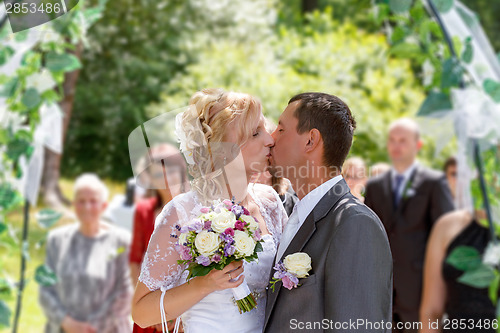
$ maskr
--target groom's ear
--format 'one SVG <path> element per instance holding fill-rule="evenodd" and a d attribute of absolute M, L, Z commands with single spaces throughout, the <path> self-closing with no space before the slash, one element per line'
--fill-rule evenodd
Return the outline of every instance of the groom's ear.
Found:
<path fill-rule="evenodd" d="M 322 139 L 321 134 L 318 129 L 314 128 L 309 131 L 306 145 L 305 150 L 307 152 L 311 152 L 315 150 L 318 146 L 318 145 L 322 144 Z"/>

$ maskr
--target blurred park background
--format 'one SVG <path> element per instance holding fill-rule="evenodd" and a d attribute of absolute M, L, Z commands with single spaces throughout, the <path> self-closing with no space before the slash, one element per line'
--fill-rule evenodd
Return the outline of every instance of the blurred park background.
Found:
<path fill-rule="evenodd" d="M 94 9 L 99 17 L 80 36 L 80 40 L 66 39 L 66 43 L 74 46 L 70 52 L 79 60 L 80 66 L 57 77 L 58 88 L 66 92 L 61 107 L 64 114 L 63 154 L 57 154 L 45 148 L 44 162 L 38 206 L 31 208 L 31 221 L 28 246 L 19 246 L 24 212 L 20 206 L 5 216 L 0 236 L 0 295 L 13 312 L 17 296 L 12 287 L 18 279 L 21 251 L 28 251 L 27 281 L 19 327 L 20 332 L 41 332 L 45 319 L 38 304 L 38 287 L 33 277 L 37 267 L 43 263 L 45 229 L 39 226 L 33 216 L 42 208 L 66 210 L 72 194 L 73 179 L 84 172 L 95 172 L 107 182 L 112 194 L 124 194 L 126 180 L 132 176 L 127 139 L 131 131 L 153 117 L 186 105 L 194 92 L 203 88 L 216 87 L 253 94 L 262 100 L 265 115 L 276 121 L 291 96 L 304 91 L 321 91 L 339 96 L 350 106 L 358 124 L 351 155 L 363 157 L 368 165 L 388 161 L 386 150 L 386 135 L 389 123 L 396 118 L 416 115 L 431 87 L 422 71 L 418 58 L 411 55 L 414 49 L 393 50 L 399 37 L 386 33 L 395 24 L 375 3 L 384 1 L 364 0 L 263 0 L 255 1 L 233 0 L 181 0 L 165 1 L 131 0 L 109 1 L 80 1 L 79 6 Z M 476 13 L 497 55 L 500 50 L 500 0 L 462 0 L 464 4 Z M 435 155 L 436 142 L 432 135 L 427 135 L 420 159 L 424 164 L 439 169 L 447 157 L 455 153 L 456 142 L 452 141 Z M 422 15 L 423 5 L 413 7 L 414 15 Z M 72 221 L 66 213 L 56 225 Z M 8 27 L 1 27 L 2 39 L 9 34 Z M 0 53 L 0 66 L 5 62 L 5 53 Z M 397 1 L 384 2 L 393 6 Z"/>

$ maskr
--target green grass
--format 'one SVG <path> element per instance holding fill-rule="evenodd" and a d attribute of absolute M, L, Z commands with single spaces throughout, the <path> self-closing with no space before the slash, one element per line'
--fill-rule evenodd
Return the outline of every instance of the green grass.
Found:
<path fill-rule="evenodd" d="M 46 237 L 48 230 L 39 226 L 35 218 L 36 211 L 46 207 L 41 206 L 30 209 L 30 214 L 29 233 L 28 237 L 30 245 L 29 251 L 30 259 L 27 263 L 26 276 L 27 281 L 23 295 L 21 314 L 18 328 L 18 332 L 29 333 L 42 333 L 46 319 L 38 302 L 38 285 L 34 278 L 35 269 L 45 261 L 45 245 L 37 246 L 35 245 Z M 18 281 L 20 276 L 21 253 L 18 246 L 7 247 L 0 245 L 0 276 L 9 278 L 13 281 Z M 22 206 L 18 210 L 9 214 L 6 219 L 13 229 L 18 240 L 22 238 L 23 215 Z M 113 195 L 124 193 L 125 185 L 106 181 L 108 187 L 110 192 L 110 199 Z M 68 198 L 72 198 L 72 189 L 73 181 L 62 179 L 60 185 L 63 192 Z M 10 297 L 6 298 L 2 297 L 7 303 L 12 311 L 11 324 L 13 320 L 17 298 L 17 290 L 14 290 Z M 67 218 L 61 218 L 53 228 L 69 223 L 74 222 L 74 220 Z M 7 333 L 12 331 L 12 327 L 0 329 L 0 333 Z"/>

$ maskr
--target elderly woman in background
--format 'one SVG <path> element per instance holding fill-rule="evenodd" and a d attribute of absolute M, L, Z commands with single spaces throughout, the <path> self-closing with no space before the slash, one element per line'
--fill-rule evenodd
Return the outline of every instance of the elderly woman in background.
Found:
<path fill-rule="evenodd" d="M 130 317 L 132 289 L 128 265 L 128 249 L 131 235 L 126 231 L 102 221 L 101 216 L 105 209 L 108 192 L 107 188 L 95 174 L 85 174 L 77 178 L 74 187 L 74 203 L 78 222 L 57 228 L 49 232 L 46 249 L 46 264 L 56 275 L 57 281 L 53 286 L 40 286 L 40 303 L 48 319 L 44 332 L 80 332 L 91 333 L 132 332 Z"/>
<path fill-rule="evenodd" d="M 364 202 L 364 193 L 367 180 L 367 175 L 365 162 L 361 158 L 357 157 L 352 157 L 347 159 L 344 163 L 342 170 L 342 174 L 353 195 L 357 197 L 361 202 Z"/>

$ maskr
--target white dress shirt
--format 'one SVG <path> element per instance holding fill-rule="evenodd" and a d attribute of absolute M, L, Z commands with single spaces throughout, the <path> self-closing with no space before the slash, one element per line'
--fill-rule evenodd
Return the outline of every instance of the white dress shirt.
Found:
<path fill-rule="evenodd" d="M 325 182 L 310 192 L 303 198 L 297 202 L 293 209 L 283 233 L 277 252 L 276 261 L 280 261 L 281 257 L 297 232 L 305 221 L 308 216 L 327 192 L 341 180 L 343 176 L 339 175 Z"/>

